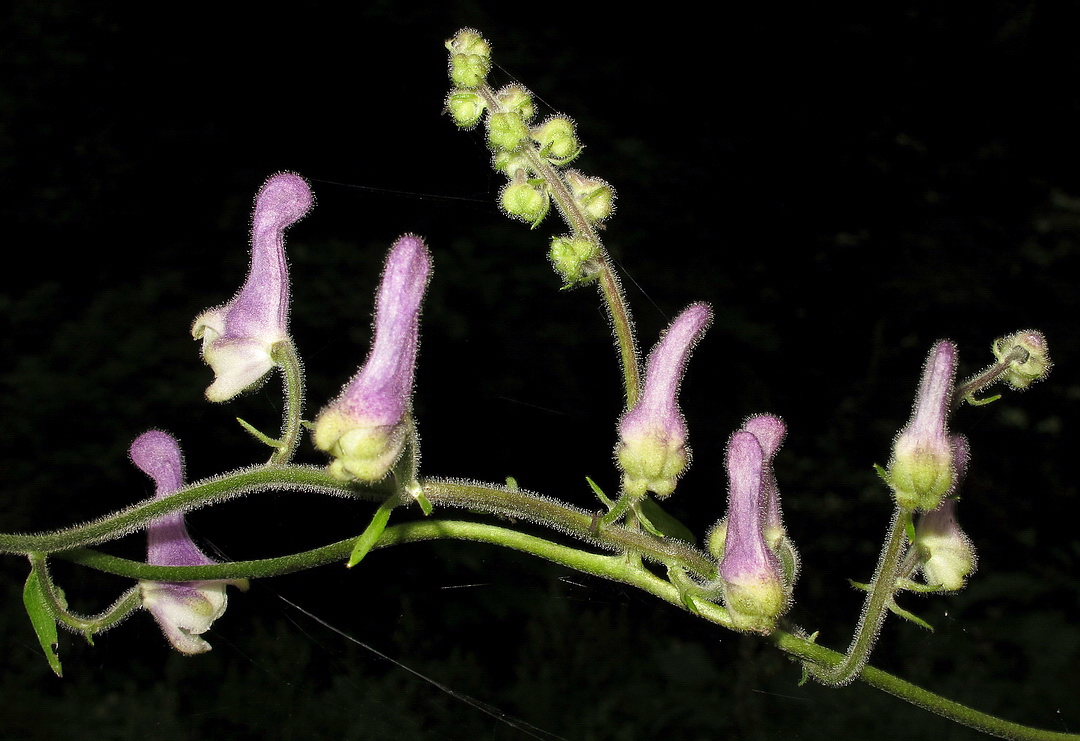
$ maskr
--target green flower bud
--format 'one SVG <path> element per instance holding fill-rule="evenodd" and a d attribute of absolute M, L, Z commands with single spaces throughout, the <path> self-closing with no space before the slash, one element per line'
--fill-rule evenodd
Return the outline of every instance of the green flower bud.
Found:
<path fill-rule="evenodd" d="M 533 128 L 530 134 L 532 138 L 540 147 L 540 154 L 554 164 L 561 166 L 567 164 L 577 157 L 582 148 L 576 137 L 573 122 L 565 116 L 551 117 L 541 125 Z"/>
<path fill-rule="evenodd" d="M 510 216 L 522 219 L 534 227 L 540 223 L 548 211 L 550 204 L 550 198 L 547 192 L 541 186 L 542 181 L 527 181 L 522 175 L 506 185 L 501 193 L 500 202 L 503 209 Z"/>
<path fill-rule="evenodd" d="M 450 78 L 456 86 L 467 89 L 476 88 L 483 84 L 491 66 L 490 47 L 480 34 L 472 29 L 466 28 L 459 31 L 453 39 L 447 41 L 445 45 L 450 52 Z"/>
<path fill-rule="evenodd" d="M 452 53 L 465 53 L 490 58 L 491 51 L 488 42 L 474 29 L 466 27 L 459 30 L 452 39 L 445 42 L 446 48 Z"/>
<path fill-rule="evenodd" d="M 1019 358 L 1012 360 L 1003 378 L 1014 389 L 1026 389 L 1030 384 L 1047 376 L 1052 365 L 1048 355 L 1047 343 L 1042 333 L 1036 330 L 1024 330 L 994 341 L 992 351 L 999 362 L 1005 362 L 1008 355 L 1017 348 L 1027 352 L 1025 358 L 1023 352 L 1018 352 Z"/>
<path fill-rule="evenodd" d="M 585 283 L 595 278 L 599 273 L 599 265 L 596 260 L 598 249 L 594 243 L 583 237 L 560 236 L 552 239 L 549 256 L 556 270 L 562 277 L 566 287 Z"/>
<path fill-rule="evenodd" d="M 447 100 L 447 109 L 450 113 L 459 127 L 468 129 L 476 125 L 484 113 L 486 105 L 482 97 L 478 93 L 461 90 L 453 90 Z"/>
<path fill-rule="evenodd" d="M 605 181 L 599 178 L 585 176 L 576 170 L 569 170 L 565 172 L 567 182 L 576 200 L 586 217 L 593 221 L 600 221 L 610 217 L 613 212 L 615 194 L 613 188 Z"/>
<path fill-rule="evenodd" d="M 495 155 L 493 166 L 495 170 L 503 173 L 509 178 L 513 179 L 518 175 L 519 171 L 527 176 L 533 174 L 532 168 L 527 156 L 521 151 L 513 152 L 502 150 L 498 150 Z"/>
<path fill-rule="evenodd" d="M 519 150 L 528 137 L 528 130 L 520 113 L 514 112 L 492 112 L 488 122 L 488 137 L 489 145 L 497 151 L 507 151 L 511 152 Z"/>
<path fill-rule="evenodd" d="M 531 93 L 521 85 L 513 84 L 500 89 L 496 94 L 496 98 L 505 110 L 518 113 L 526 123 L 536 115 Z"/>
<path fill-rule="evenodd" d="M 486 76 L 490 69 L 490 60 L 476 55 L 466 54 L 456 54 L 451 56 L 450 65 L 450 79 L 457 86 L 468 89 L 476 88 L 484 84 Z"/>

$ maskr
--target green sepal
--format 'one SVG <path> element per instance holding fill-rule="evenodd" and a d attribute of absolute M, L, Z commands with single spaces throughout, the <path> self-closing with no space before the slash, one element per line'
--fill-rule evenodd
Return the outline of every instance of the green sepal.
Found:
<path fill-rule="evenodd" d="M 1002 394 L 998 394 L 981 399 L 976 399 L 972 393 L 963 398 L 970 406 L 981 406 L 989 404 L 1000 399 Z"/>
<path fill-rule="evenodd" d="M 909 513 L 902 513 L 901 516 L 906 517 L 905 528 L 905 532 L 909 543 L 916 543 L 916 532 L 914 523 Z"/>
<path fill-rule="evenodd" d="M 367 528 L 357 539 L 346 566 L 351 568 L 361 561 L 371 549 L 385 529 L 391 512 L 397 502 L 397 497 L 390 497 L 380 505 Z"/>
<path fill-rule="evenodd" d="M 887 470 L 883 467 L 875 463 L 873 466 L 875 471 L 885 484 L 891 487 L 891 478 Z"/>
<path fill-rule="evenodd" d="M 422 511 L 425 516 L 430 516 L 433 510 L 433 507 L 422 491 L 411 494 L 415 500 L 419 505 Z"/>
<path fill-rule="evenodd" d="M 646 527 L 655 535 L 674 538 L 693 544 L 697 541 L 696 537 L 684 524 L 661 508 L 661 506 L 652 498 L 647 496 L 639 502 L 638 513 Z"/>
<path fill-rule="evenodd" d="M 899 607 L 894 601 L 890 601 L 889 606 L 890 611 L 902 618 L 914 623 L 919 626 L 933 632 L 934 628 L 929 623 L 910 612 Z"/>
<path fill-rule="evenodd" d="M 32 569 L 24 588 L 23 599 L 26 610 L 47 660 L 51 668 L 58 677 L 62 677 L 62 667 L 57 653 L 58 641 L 58 633 L 56 623 L 49 609 L 47 599 L 36 569 Z"/>
<path fill-rule="evenodd" d="M 668 566 L 668 573 L 669 582 L 677 589 L 681 600 L 686 609 L 694 614 L 700 614 L 700 610 L 697 605 L 694 598 L 698 596 L 704 596 L 704 590 L 687 577 L 684 568 L 677 566 Z"/>
<path fill-rule="evenodd" d="M 236 420 L 245 430 L 257 439 L 270 447 L 277 449 L 281 449 L 285 446 L 281 441 L 268 436 L 241 418 L 237 417 Z"/>
<path fill-rule="evenodd" d="M 803 686 L 809 679 L 811 675 L 809 671 L 807 662 L 803 662 L 801 667 L 802 671 L 800 679 L 797 686 Z M 816 643 L 816 639 L 819 635 L 819 631 L 815 631 L 806 638 L 809 643 L 814 644 Z"/>
<path fill-rule="evenodd" d="M 898 582 L 898 588 L 917 593 L 935 593 L 945 591 L 943 585 L 939 584 L 935 585 L 921 584 L 908 579 L 903 579 Z"/>
<path fill-rule="evenodd" d="M 608 498 L 602 490 L 590 477 L 586 476 L 586 481 L 594 493 L 603 504 L 610 510 L 614 508 L 615 502 Z"/>

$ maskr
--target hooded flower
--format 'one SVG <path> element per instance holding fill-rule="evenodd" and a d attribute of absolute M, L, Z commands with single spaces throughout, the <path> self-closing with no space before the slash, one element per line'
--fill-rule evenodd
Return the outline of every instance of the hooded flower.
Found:
<path fill-rule="evenodd" d="M 677 396 L 689 354 L 696 342 L 700 339 L 711 320 L 711 310 L 707 304 L 697 302 L 684 310 L 672 323 L 649 356 L 644 387 L 635 406 L 623 415 L 618 424 L 619 443 L 616 449 L 617 459 L 624 472 L 624 487 L 629 494 L 639 498 L 652 491 L 661 497 L 670 495 L 689 461 L 689 452 L 686 446 L 687 428 L 677 404 Z"/>
<path fill-rule="evenodd" d="M 789 591 L 785 585 L 782 563 L 768 544 L 764 533 L 766 516 L 765 454 L 758 438 L 751 431 L 739 430 L 729 441 L 726 453 L 726 463 L 729 479 L 729 502 L 723 556 L 718 567 L 724 602 L 736 628 L 743 631 L 767 634 L 773 630 L 777 618 L 784 611 Z"/>
<path fill-rule="evenodd" d="M 415 235 L 405 235 L 396 241 L 389 253 L 376 300 L 373 343 L 368 358 L 357 374 L 347 383 L 337 398 L 322 410 L 315 424 L 314 439 L 316 446 L 334 456 L 330 471 L 343 480 L 377 481 L 386 476 L 401 454 L 411 431 L 411 398 L 419 335 L 419 315 L 431 268 L 431 258 L 422 240 Z"/>
<path fill-rule="evenodd" d="M 178 583 L 168 582 L 139 581 L 143 605 L 153 616 L 174 648 L 186 654 L 202 653 L 211 649 L 210 645 L 200 637 L 225 610 L 227 602 L 225 591 L 226 581 L 185 582 Z M 164 432 L 154 430 L 143 434 L 132 443 L 129 454 L 137 467 L 153 479 L 156 485 L 155 498 L 160 499 L 176 491 L 183 485 L 183 466 L 181 452 L 174 438 Z M 147 527 L 148 543 L 147 562 L 152 565 L 169 566 L 198 566 L 216 563 L 200 551 L 188 534 L 182 513 L 178 512 L 160 516 Z"/>
<path fill-rule="evenodd" d="M 948 437 L 947 422 L 952 400 L 957 348 L 952 342 L 944 340 L 938 342 L 931 351 L 924 368 L 912 418 L 896 439 L 888 469 L 889 478 L 898 504 L 902 509 L 928 511 L 936 508 L 953 483 L 954 479 L 952 447 Z"/>
<path fill-rule="evenodd" d="M 194 338 L 203 340 L 202 356 L 215 372 L 215 379 L 206 392 L 206 397 L 213 402 L 227 401 L 259 381 L 277 364 L 272 355 L 274 345 L 287 339 L 287 324 L 289 304 L 289 287 L 283 235 L 285 229 L 303 217 L 311 207 L 313 199 L 307 181 L 293 173 L 279 173 L 267 180 L 257 195 L 253 217 L 250 267 L 246 282 L 233 299 L 225 305 L 206 311 L 196 319 L 192 331 Z"/>

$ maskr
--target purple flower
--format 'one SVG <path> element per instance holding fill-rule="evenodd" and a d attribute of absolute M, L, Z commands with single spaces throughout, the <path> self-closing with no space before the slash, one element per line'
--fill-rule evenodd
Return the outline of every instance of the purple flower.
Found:
<path fill-rule="evenodd" d="M 762 444 L 752 431 L 740 430 L 733 435 L 727 446 L 726 463 L 729 479 L 729 500 L 723 556 L 718 567 L 724 602 L 736 629 L 767 634 L 774 628 L 776 619 L 783 612 L 789 591 L 785 585 L 782 564 L 767 542 L 764 531 L 767 493 L 765 483 L 765 455 Z"/>
<path fill-rule="evenodd" d="M 332 474 L 344 480 L 376 481 L 386 476 L 401 454 L 411 431 L 411 398 L 419 335 L 419 315 L 431 268 L 431 258 L 423 241 L 415 235 L 405 235 L 397 240 L 389 252 L 376 300 L 373 343 L 367 359 L 359 371 L 344 387 L 338 397 L 322 410 L 315 424 L 314 439 L 316 446 L 334 456 L 330 469 Z"/>
<path fill-rule="evenodd" d="M 194 337 L 203 341 L 202 356 L 215 372 L 215 380 L 206 391 L 206 397 L 213 402 L 226 401 L 260 381 L 277 364 L 272 356 L 274 345 L 286 340 L 289 303 L 289 287 L 283 236 L 284 230 L 304 216 L 312 206 L 312 195 L 306 180 L 292 173 L 278 173 L 267 180 L 258 193 L 253 216 L 250 269 L 244 285 L 229 303 L 204 312 L 196 319 L 192 331 Z"/>
<path fill-rule="evenodd" d="M 935 509 L 952 485 L 954 478 L 952 447 L 948 437 L 947 421 L 952 400 L 956 358 L 956 348 L 952 342 L 945 340 L 938 342 L 931 351 L 924 368 L 912 418 L 895 440 L 888 470 L 890 481 L 897 503 L 902 509 L 928 511 Z"/>
<path fill-rule="evenodd" d="M 711 308 L 705 303 L 695 303 L 684 310 L 669 327 L 649 356 L 644 387 L 636 404 L 620 418 L 618 428 L 620 441 L 616 449 L 617 459 L 624 472 L 624 489 L 632 496 L 639 498 L 652 491 L 661 497 L 670 495 L 689 461 L 689 452 L 686 446 L 687 428 L 677 404 L 677 397 L 688 357 L 695 343 L 700 339 L 711 320 Z"/>
<path fill-rule="evenodd" d="M 139 581 L 143 606 L 149 610 L 175 649 L 187 654 L 201 653 L 210 650 L 210 645 L 200 637 L 225 610 L 227 602 L 225 587 L 228 581 L 170 582 Z M 138 437 L 130 446 L 130 456 L 135 465 L 154 480 L 156 487 L 155 498 L 159 499 L 173 493 L 183 485 L 183 466 L 181 452 L 174 438 L 162 431 L 152 430 Z M 147 561 L 150 565 L 172 566 L 197 566 L 215 563 L 193 543 L 187 531 L 182 513 L 176 512 L 156 518 L 147 527 L 148 542 Z"/>

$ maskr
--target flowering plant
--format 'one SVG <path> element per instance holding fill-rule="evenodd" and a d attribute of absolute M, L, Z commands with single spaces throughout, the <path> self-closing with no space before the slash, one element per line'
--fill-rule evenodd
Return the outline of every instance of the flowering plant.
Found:
<path fill-rule="evenodd" d="M 231 301 L 198 317 L 193 330 L 216 377 L 206 394 L 211 401 L 228 401 L 280 368 L 285 394 L 281 435 L 272 436 L 242 422 L 269 450 L 268 462 L 182 485 L 179 447 L 165 432 L 144 433 L 131 446 L 131 459 L 157 483 L 157 496 L 89 524 L 41 534 L 0 536 L 0 551 L 28 557 L 32 568 L 23 595 L 43 652 L 58 674 L 57 624 L 93 637 L 142 608 L 152 613 L 175 648 L 190 654 L 208 649 L 201 636 L 225 610 L 224 582 L 263 578 L 337 562 L 357 567 L 371 551 L 429 539 L 474 540 L 514 549 L 649 593 L 721 628 L 760 636 L 801 663 L 805 676 L 834 687 L 859 680 L 980 730 L 1014 738 L 1066 738 L 999 720 L 922 690 L 867 664 L 879 630 L 890 613 L 923 626 L 926 622 L 896 602 L 906 592 L 954 591 L 964 586 L 975 566 L 974 542 L 960 531 L 954 505 L 967 461 L 966 442 L 950 433 L 961 406 L 989 402 L 980 393 L 1000 380 L 1024 388 L 1050 371 L 1046 339 L 1034 329 L 1008 334 L 994 342 L 995 363 L 957 385 L 958 347 L 942 340 L 930 352 L 910 423 L 899 432 L 881 476 L 894 501 L 894 513 L 867 596 L 850 648 L 842 654 L 817 643 L 816 635 L 787 617 L 798 596 L 799 555 L 780 518 L 779 486 L 774 467 L 787 426 L 774 414 L 756 414 L 727 439 L 728 514 L 702 538 L 667 511 L 668 498 L 686 496 L 689 425 L 677 406 L 680 383 L 693 369 L 689 351 L 705 337 L 713 313 L 705 303 L 690 304 L 658 339 L 642 374 L 637 329 L 601 229 L 614 215 L 614 190 L 606 181 L 569 167 L 583 149 L 570 119 L 559 115 L 537 122 L 531 93 L 516 83 L 496 90 L 489 83 L 491 47 L 478 32 L 465 28 L 447 42 L 452 88 L 445 102 L 449 114 L 463 129 L 483 124 L 495 168 L 506 180 L 498 201 L 508 215 L 536 226 L 554 209 L 566 223 L 567 233 L 550 238 L 547 255 L 564 288 L 598 289 L 608 315 L 622 371 L 621 412 L 610 420 L 620 488 L 612 497 L 592 483 L 597 502 L 585 509 L 506 484 L 430 476 L 421 472 L 413 396 L 419 344 L 421 307 L 440 250 L 411 234 L 401 237 L 390 247 L 376 301 L 374 334 L 366 362 L 311 422 L 303 420 L 303 370 L 287 328 L 289 290 L 282 233 L 311 209 L 310 187 L 299 175 L 283 172 L 268 179 L 256 199 L 249 279 Z M 181 514 L 244 495 L 290 489 L 337 496 L 378 505 L 367 523 L 348 538 L 285 556 L 215 563 L 190 541 Z M 139 581 L 105 612 L 90 617 L 71 611 L 48 566 L 56 558 Z M 144 528 L 150 541 L 147 563 L 117 558 L 92 548 Z M 297 464 L 305 424 L 311 427 L 314 447 L 327 454 L 320 465 Z M 545 453 L 558 463 L 558 440 Z M 556 534 L 533 535 L 533 523 Z M 443 517 L 447 510 L 478 516 Z M 509 520 L 494 525 L 486 514 Z"/>

